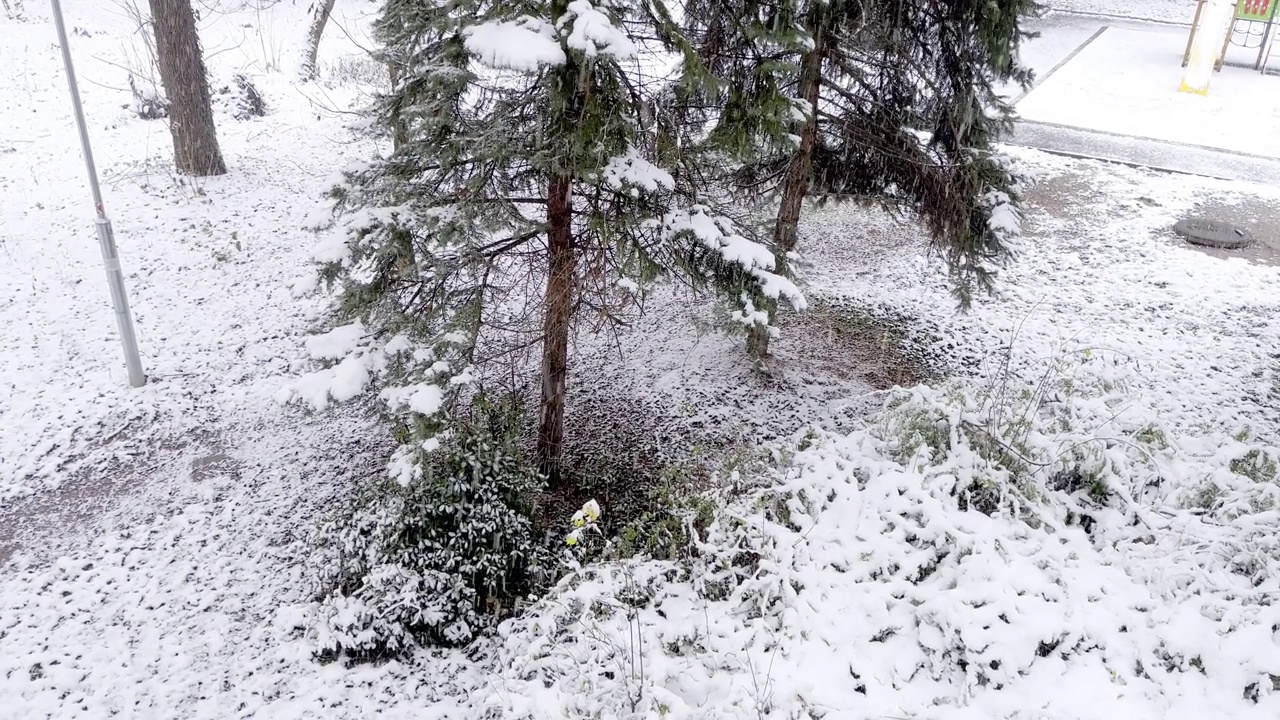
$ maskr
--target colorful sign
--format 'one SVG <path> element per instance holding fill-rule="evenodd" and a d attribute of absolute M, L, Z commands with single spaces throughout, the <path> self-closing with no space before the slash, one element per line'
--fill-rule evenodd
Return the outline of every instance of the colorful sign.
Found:
<path fill-rule="evenodd" d="M 1280 4 L 1277 0 L 1239 0 L 1236 6 L 1235 19 L 1262 22 L 1270 21 L 1275 14 L 1276 9 Z"/>

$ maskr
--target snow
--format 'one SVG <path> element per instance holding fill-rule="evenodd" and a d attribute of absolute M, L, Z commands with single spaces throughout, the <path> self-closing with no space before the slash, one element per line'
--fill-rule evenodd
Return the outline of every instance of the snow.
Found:
<path fill-rule="evenodd" d="M 794 309 L 802 310 L 808 307 L 803 293 L 793 280 L 773 272 L 776 260 L 772 252 L 762 244 L 740 235 L 727 218 L 711 216 L 705 206 L 695 206 L 687 210 L 674 211 L 663 218 L 662 225 L 670 234 L 690 233 L 696 240 L 720 254 L 725 262 L 740 265 L 754 276 L 764 295 L 774 299 L 785 298 Z M 734 319 L 744 324 L 758 323 L 766 315 L 744 300 L 743 311 L 735 311 Z"/>
<path fill-rule="evenodd" d="M 362 323 L 357 322 L 337 327 L 327 332 L 306 339 L 306 348 L 309 355 L 313 358 L 320 360 L 338 360 L 355 351 L 367 332 Z"/>
<path fill-rule="evenodd" d="M 1066 64 L 1041 82 L 1015 106 L 1023 119 L 1124 135 L 1176 142 L 1280 159 L 1280 135 L 1269 130 L 1280 126 L 1280 78 L 1229 65 L 1212 77 L 1208 97 L 1178 92 L 1182 72 L 1181 59 L 1186 43 L 1186 30 L 1154 27 L 1143 29 L 1108 28 Z"/>
<path fill-rule="evenodd" d="M 1209 557 L 1199 569 L 1168 567 L 1191 559 L 1178 540 L 1215 536 L 1222 528 L 1187 517 L 1180 493 L 1196 486 L 1233 446 L 1230 434 L 1247 424 L 1267 433 L 1263 447 L 1274 445 L 1275 414 L 1257 391 L 1275 371 L 1266 355 L 1276 340 L 1262 319 L 1272 312 L 1278 278 L 1275 269 L 1213 259 L 1173 244 L 1162 228 L 1191 206 L 1200 192 L 1242 192 L 1246 186 L 1216 184 L 1201 190 L 1177 176 L 1155 176 L 1131 170 L 1092 171 L 1087 164 L 1060 163 L 1028 153 L 1028 159 L 1043 165 L 1040 192 L 1048 196 L 1052 185 L 1069 183 L 1071 174 L 1084 173 L 1093 192 L 1045 218 L 1043 206 L 1028 211 L 1035 225 L 1027 242 L 1032 248 L 1001 278 L 1002 302 L 988 303 L 969 318 L 938 313 L 946 288 L 937 286 L 922 298 L 917 265 L 850 278 L 848 263 L 826 270 L 823 283 L 842 295 L 879 298 L 893 309 L 936 322 L 941 338 L 970 337 L 961 365 L 972 363 L 980 377 L 991 377 L 1007 354 L 1025 377 L 1037 377 L 1046 360 L 1075 348 L 1099 348 L 1131 362 L 1130 392 L 1111 409 L 1099 408 L 1099 428 L 1115 423 L 1152 424 L 1184 439 L 1176 460 L 1158 464 L 1161 476 L 1175 487 L 1135 487 L 1134 497 L 1146 494 L 1143 504 L 1176 518 L 1155 543 L 1174 543 L 1164 552 L 1131 544 L 1102 561 L 1107 573 L 1123 567 L 1142 587 L 1110 579 L 1090 593 L 1111 603 L 1131 593 L 1130 610 L 1065 612 L 1086 622 L 1138 612 L 1155 614 L 1145 624 L 1149 644 L 1164 643 L 1189 657 L 1206 652 L 1217 654 L 1220 676 L 1206 681 L 1245 685 L 1235 674 L 1242 660 L 1255 673 L 1274 673 L 1276 645 L 1267 632 L 1274 617 L 1265 594 L 1222 574 L 1221 562 Z M 1156 717 L 1264 717 L 1280 706 L 1276 698 L 1252 708 L 1223 706 L 1234 697 L 1211 702 L 1212 686 L 1196 689 L 1127 691 L 1106 703 L 1103 695 L 1089 695 L 1090 703 L 1045 717 L 1107 717 L 1109 713 Z M 1201 590 L 1177 589 L 1180 573 L 1213 573 L 1211 601 L 1194 597 Z M 1124 621 L 1108 631 L 1100 626 L 1085 632 L 1090 641 L 1106 646 L 1120 625 L 1130 634 L 1143 625 Z M 1044 566 L 1065 569 L 1086 561 L 1093 553 L 1080 550 L 1070 563 L 1065 557 Z M 1065 615 L 1055 609 L 1025 631 L 1033 634 Z M 1039 689 L 1042 697 L 1060 697 L 1052 684 Z M 1232 532 L 1251 533 L 1252 520 L 1237 524 Z M 1020 581 L 1011 576 L 998 587 L 1018 589 Z M 1067 584 L 1080 589 L 1094 581 L 1081 577 Z M 1103 433 L 1108 437 L 1124 436 L 1113 427 Z M 822 226 L 825 232 L 836 234 L 839 224 Z M 1237 606 L 1240 593 L 1255 600 Z M 1121 683 L 1129 687 L 1142 683 L 1126 677 Z M 1159 697 L 1163 710 L 1147 705 Z M 1275 191 L 1260 191 L 1273 203 Z M 1219 618 L 1206 628 L 1205 617 Z M 1004 716 L 993 708 L 985 716 Z M 1160 588 L 1160 595 L 1141 599 Z"/>
<path fill-rule="evenodd" d="M 94 231 L 92 208 L 48 9 L 28 3 L 26 23 L 0 19 L 0 63 L 25 70 L 5 80 L 0 105 L 5 128 L 0 165 L 0 258 L 0 323 L 7 333 L 0 362 L 0 509 L 16 499 L 80 478 L 121 472 L 159 444 L 178 443 L 219 417 L 269 399 L 279 383 L 264 378 L 288 372 L 300 345 L 295 333 L 306 328 L 318 304 L 293 298 L 284 285 L 302 269 L 293 246 L 309 247 L 313 236 L 300 230 L 299 198 L 345 154 L 361 153 L 361 144 L 339 149 L 348 140 L 334 113 L 326 116 L 326 135 L 311 129 L 324 110 L 278 76 L 258 78 L 266 93 L 298 99 L 265 118 L 243 123 L 219 117 L 224 153 L 237 169 L 236 177 L 189 181 L 178 178 L 161 162 L 171 143 L 164 122 L 141 122 L 131 115 L 121 60 L 128 23 L 117 11 L 99 12 L 91 3 L 67 3 L 68 26 L 88 29 L 71 36 L 108 213 L 113 221 L 149 384 L 138 391 L 129 390 Z M 241 67 L 229 51 L 215 77 Z M 334 90 L 330 99 L 346 102 L 350 90 Z"/>
<path fill-rule="evenodd" d="M 1065 160 L 1053 160 L 1032 151 L 1016 151 L 1039 176 L 1024 225 L 1026 251 L 1000 277 L 1000 302 L 989 302 L 969 316 L 940 312 L 947 292 L 943 277 L 931 275 L 929 296 L 920 295 L 921 276 L 932 262 L 921 257 L 869 273 L 857 259 L 821 270 L 813 281 L 842 295 L 884 298 L 882 287 L 913 288 L 881 300 L 914 317 L 929 317 L 936 334 L 977 344 L 965 362 L 992 364 L 984 355 L 1010 344 L 1027 348 L 1027 357 L 1042 357 L 1069 341 L 1094 344 L 1136 359 L 1165 423 L 1177 419 L 1188 427 L 1201 423 L 1236 430 L 1246 414 L 1253 415 L 1255 428 L 1269 426 L 1271 416 L 1258 388 L 1270 374 L 1268 313 L 1280 284 L 1276 269 L 1236 260 L 1210 258 L 1173 242 L 1170 226 L 1207 199 L 1221 197 L 1272 204 L 1277 196 L 1275 189 L 1113 167 L 1104 172 Z M 812 234 L 839 237 L 850 231 L 837 214 L 812 218 Z M 889 225 L 875 232 L 888 240 L 906 231 Z"/>
<path fill-rule="evenodd" d="M 748 269 L 757 269 L 772 270 L 775 265 L 775 257 L 764 245 L 751 241 L 735 232 L 726 219 L 714 217 L 707 213 L 707 208 L 699 206 L 687 211 L 678 211 L 665 219 L 665 223 L 673 233 L 691 232 L 696 239 L 722 254 L 726 262 L 739 264 Z"/>
<path fill-rule="evenodd" d="M 634 562 L 587 566 L 494 638 L 462 652 L 417 652 L 398 662 L 352 666 L 317 663 L 311 617 L 317 569 L 309 533 L 365 478 L 384 469 L 410 482 L 409 448 L 395 449 L 361 404 L 310 415 L 278 400 L 348 398 L 400 343 L 373 344 L 356 324 L 313 335 L 328 302 L 294 283 L 312 260 L 311 207 L 334 171 L 375 150 L 346 131 L 342 112 L 363 99 L 349 80 L 294 87 L 285 71 L 255 76 L 273 111 L 251 122 L 217 116 L 230 176 L 193 182 L 169 174 L 167 129 L 132 117 L 113 58 L 131 29 L 106 5 L 67 0 L 76 58 L 151 384 L 127 388 L 48 19 L 28 2 L 29 22 L 0 21 L 0 63 L 24 72 L 0 75 L 0 280 L 0 560 L 13 550 L 0 576 L 0 703 L 6 717 L 301 717 L 476 718 L 489 708 L 504 717 L 837 718 L 1270 719 L 1278 717 L 1280 549 L 1276 484 L 1237 473 L 1247 452 L 1275 452 L 1280 268 L 1201 254 L 1166 232 L 1173 221 L 1212 199 L 1280 205 L 1280 190 L 1013 152 L 1034 174 L 1017 262 L 1000 274 L 1001 294 L 957 315 L 944 275 L 917 228 L 872 210 L 840 205 L 809 211 L 800 231 L 810 312 L 783 317 L 808 331 L 781 333 L 769 379 L 749 370 L 739 339 L 691 331 L 688 316 L 707 321 L 705 310 L 666 287 L 651 294 L 653 312 L 607 341 L 584 333 L 575 345 L 572 416 L 614 418 L 619 403 L 676 418 L 662 430 L 680 438 L 736 438 L 773 473 L 741 480 L 718 522 L 701 536 L 702 564 Z M 1026 451 L 1044 462 L 1090 448 L 1116 493 L 1104 509 L 1050 488 L 1048 473 L 1036 473 L 1007 498 L 1040 520 L 960 509 L 955 491 L 975 479 L 1005 477 L 980 458 L 980 440 L 957 429 L 993 416 L 991 397 L 1048 384 L 1064 396 L 1026 417 Z M 893 392 L 870 384 L 864 325 L 845 346 L 818 312 L 858 309 L 910 325 L 913 339 L 956 378 Z M 304 27 L 305 9 L 281 2 L 265 10 L 205 17 L 206 46 L 275 28 Z M 694 213 L 676 223 L 762 273 L 775 259 L 711 217 Z M 325 43 L 322 70 L 356 56 L 371 5 L 353 2 L 344 26 L 356 37 Z M 214 75 L 266 64 L 256 40 L 210 57 Z M 946 452 L 905 441 L 931 428 L 955 435 Z M 428 409 L 435 396 L 429 386 L 401 389 L 398 397 Z M 1065 520 L 1067 510 L 1093 515 L 1093 532 Z M 862 411 L 888 397 L 890 410 L 866 420 Z M 342 361 L 315 376 L 310 357 Z M 345 260 L 336 234 L 326 259 Z M 620 177 L 651 178 L 625 162 Z"/>
<path fill-rule="evenodd" d="M 625 153 L 611 159 L 604 168 L 603 177 L 608 186 L 616 190 L 623 190 L 630 187 L 638 188 L 651 193 L 663 190 L 670 191 L 675 185 L 674 178 L 666 171 L 643 158 L 636 149 L 632 148 Z"/>
<path fill-rule="evenodd" d="M 1195 0 L 1054 0 L 1044 4 L 1052 10 L 1089 14 L 1111 18 L 1115 17 L 1189 25 L 1194 17 L 1196 4 Z"/>
<path fill-rule="evenodd" d="M 565 55 L 555 38 L 554 29 L 547 21 L 527 17 L 511 22 L 491 22 L 469 27 L 464 30 L 466 49 L 492 68 L 532 72 L 545 65 L 558 65 L 565 62 Z"/>
<path fill-rule="evenodd" d="M 382 398 L 393 408 L 406 408 L 411 411 L 426 416 L 431 416 L 437 413 L 443 404 L 444 399 L 443 392 L 439 386 L 427 383 L 423 383 L 414 386 L 391 388 L 387 388 L 381 392 Z"/>
<path fill-rule="evenodd" d="M 688 570 L 660 563 L 607 565 L 570 579 L 531 615 L 506 627 L 485 705 L 508 716 L 575 717 L 601 707 L 632 708 L 636 716 L 700 717 L 712 697 L 719 716 L 1010 718 L 1271 718 L 1280 710 L 1270 679 L 1280 667 L 1280 639 L 1274 634 L 1277 555 L 1273 481 L 1254 483 L 1226 470 L 1225 460 L 1245 451 L 1231 435 L 1247 424 L 1267 433 L 1254 447 L 1275 453 L 1276 414 L 1258 394 L 1277 373 L 1269 354 L 1278 337 L 1263 319 L 1275 312 L 1280 270 L 1206 257 L 1173 241 L 1162 229 L 1207 193 L 1241 193 L 1276 203 L 1280 192 L 1236 183 L 1187 184 L 1185 178 L 1055 159 L 1028 152 L 1019 158 L 1039 176 L 1025 229 L 1029 252 L 1001 278 L 1002 300 L 981 302 L 972 315 L 956 315 L 937 263 L 910 253 L 926 246 L 917 229 L 854 207 L 814 213 L 804 227 L 814 295 L 868 300 L 935 329 L 962 375 L 953 385 L 896 392 L 889 411 L 861 429 L 821 436 L 784 468 L 787 480 L 737 504 L 704 539 L 704 551 L 722 560 Z M 1010 500 L 1038 523 L 956 509 L 956 492 L 997 473 L 956 428 L 991 417 L 991 393 L 1006 389 L 1034 457 L 1050 462 L 1084 446 L 1097 446 L 1118 500 L 1108 509 L 1084 509 L 1071 497 L 1044 499 L 1049 473 L 1034 475 L 1026 498 Z M 1211 477 L 1251 495 L 1235 517 L 1219 508 L 1205 516 L 1188 498 Z M 921 413 L 954 437 L 949 453 L 903 449 Z M 1052 416 L 1028 415 L 1020 392 L 1048 383 L 1058 388 Z M 1095 514 L 1099 525 L 1090 533 L 1062 520 L 1067 507 Z M 1132 449 L 1152 427 L 1168 442 Z M 740 586 L 720 584 L 733 567 L 744 568 Z M 856 234 L 862 241 L 853 252 L 837 239 Z M 653 599 L 633 611 L 636 595 Z M 759 511 L 782 504 L 786 514 Z M 1270 569 L 1254 576 L 1250 562 Z"/>
<path fill-rule="evenodd" d="M 326 235 L 325 239 L 315 245 L 310 256 L 316 261 L 323 263 L 341 263 L 347 261 L 350 256 L 350 248 L 347 241 L 347 229 L 345 228 L 331 230 Z M 310 225 L 311 221 L 306 224 Z"/>
<path fill-rule="evenodd" d="M 991 191 L 984 196 L 983 201 L 990 209 L 990 216 L 987 223 L 990 230 L 1003 236 L 1013 238 L 1021 233 L 1022 215 L 1013 204 L 1007 194 L 999 191 Z"/>
<path fill-rule="evenodd" d="M 565 15 L 557 22 L 561 26 L 569 25 L 570 29 L 566 42 L 568 47 L 580 51 L 589 58 L 599 55 L 611 56 L 616 59 L 624 59 L 634 57 L 637 52 L 637 47 L 630 37 L 616 26 L 607 14 L 599 9 L 588 0 L 573 0 L 568 4 Z"/>

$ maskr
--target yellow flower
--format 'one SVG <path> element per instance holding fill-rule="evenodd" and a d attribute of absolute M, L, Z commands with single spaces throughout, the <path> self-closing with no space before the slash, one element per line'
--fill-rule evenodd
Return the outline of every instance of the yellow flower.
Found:
<path fill-rule="evenodd" d="M 573 546 L 577 544 L 577 538 L 575 534 L 571 534 L 566 537 L 566 545 Z"/>
<path fill-rule="evenodd" d="M 601 517 L 601 510 L 599 504 L 594 500 L 590 500 L 583 505 L 581 512 L 592 522 L 596 522 Z"/>

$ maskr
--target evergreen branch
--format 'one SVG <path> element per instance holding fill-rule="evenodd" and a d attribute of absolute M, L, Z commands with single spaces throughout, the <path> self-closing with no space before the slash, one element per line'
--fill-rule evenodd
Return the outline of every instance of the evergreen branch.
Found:
<path fill-rule="evenodd" d="M 520 235 L 504 239 L 477 249 L 477 253 L 488 258 L 493 258 L 506 253 L 524 244 L 546 232 L 546 228 L 540 228 Z"/>

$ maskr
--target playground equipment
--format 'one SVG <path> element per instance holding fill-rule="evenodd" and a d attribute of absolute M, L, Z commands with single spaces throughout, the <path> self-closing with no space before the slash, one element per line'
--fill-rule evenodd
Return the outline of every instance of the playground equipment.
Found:
<path fill-rule="evenodd" d="M 1220 71 L 1225 61 L 1227 50 L 1232 44 L 1249 49 L 1255 48 L 1259 50 L 1254 69 L 1265 74 L 1277 31 L 1277 22 L 1280 18 L 1280 0 L 1238 0 L 1234 3 L 1234 11 L 1219 53 L 1214 63 L 1214 71 Z M 1204 27 L 1208 19 L 1205 9 L 1214 0 L 1198 0 L 1196 11 L 1182 64 L 1185 68 L 1193 59 L 1193 50 L 1197 34 L 1203 30 L 1212 32 L 1213 28 Z"/>

